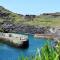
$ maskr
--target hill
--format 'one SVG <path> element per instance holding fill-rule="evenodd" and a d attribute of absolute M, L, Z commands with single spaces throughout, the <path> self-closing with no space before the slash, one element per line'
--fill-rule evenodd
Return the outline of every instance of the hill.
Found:
<path fill-rule="evenodd" d="M 52 13 L 44 13 L 37 16 L 38 15 L 25 15 L 14 13 L 8 10 L 1 6 L 0 7 L 0 23 L 7 22 L 12 22 L 16 24 L 19 24 L 17 23 L 22 24 L 32 25 L 37 26 L 35 25 L 40 26 L 60 26 L 60 12 Z"/>
<path fill-rule="evenodd" d="M 0 22 L 9 21 L 10 22 L 14 22 L 15 23 L 23 20 L 23 19 L 22 15 L 14 13 L 8 10 L 1 6 L 0 7 Z"/>

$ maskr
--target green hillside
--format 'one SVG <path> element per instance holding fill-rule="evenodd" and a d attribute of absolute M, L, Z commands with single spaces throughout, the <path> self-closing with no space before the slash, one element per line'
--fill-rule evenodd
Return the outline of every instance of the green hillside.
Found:
<path fill-rule="evenodd" d="M 12 22 L 17 23 L 23 20 L 23 19 L 22 15 L 14 13 L 8 10 L 1 6 L 0 7 L 0 22 L 7 21 L 8 21 Z"/>
<path fill-rule="evenodd" d="M 22 24 L 32 25 L 36 26 L 34 25 L 41 26 L 60 26 L 60 12 L 52 13 L 44 13 L 37 16 L 35 15 L 25 15 L 14 13 L 8 10 L 1 6 L 0 7 L 0 23 L 2 23 L 6 21 L 11 22 L 16 24 L 20 23 L 18 24 Z"/>

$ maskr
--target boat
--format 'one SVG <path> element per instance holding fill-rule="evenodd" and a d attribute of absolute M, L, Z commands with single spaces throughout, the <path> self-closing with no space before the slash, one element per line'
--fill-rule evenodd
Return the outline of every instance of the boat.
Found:
<path fill-rule="evenodd" d="M 0 33 L 0 43 L 3 43 L 8 45 L 12 47 L 20 48 L 24 48 L 22 49 L 27 48 L 29 47 L 29 43 L 28 36 L 27 35 L 23 35 L 14 33 Z"/>

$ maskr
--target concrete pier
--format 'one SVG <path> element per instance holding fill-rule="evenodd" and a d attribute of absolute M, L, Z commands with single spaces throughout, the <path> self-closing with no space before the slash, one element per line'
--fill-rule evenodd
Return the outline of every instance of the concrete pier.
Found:
<path fill-rule="evenodd" d="M 52 34 L 35 34 L 34 37 L 37 38 L 41 38 L 52 39 L 56 36 Z"/>
<path fill-rule="evenodd" d="M 28 36 L 19 34 L 11 33 L 0 33 L 0 42 L 7 44 L 13 47 L 20 48 L 28 48 L 29 44 Z"/>

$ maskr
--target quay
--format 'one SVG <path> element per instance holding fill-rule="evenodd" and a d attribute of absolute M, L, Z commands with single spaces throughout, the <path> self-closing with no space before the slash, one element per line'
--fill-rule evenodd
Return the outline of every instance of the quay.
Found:
<path fill-rule="evenodd" d="M 45 38 L 57 40 L 59 39 L 60 41 L 60 27 L 51 27 L 49 28 L 48 28 L 46 32 L 44 34 L 42 33 L 43 34 L 38 33 L 34 34 L 34 37 L 37 38 Z"/>
<path fill-rule="evenodd" d="M 9 45 L 13 47 L 20 48 L 24 48 L 22 49 L 27 48 L 29 47 L 29 43 L 28 36 L 19 34 L 13 33 L 0 33 L 0 43 L 3 43 Z"/>
<path fill-rule="evenodd" d="M 42 38 L 51 39 L 55 38 L 55 35 L 51 34 L 35 34 L 34 37 L 37 38 Z"/>

